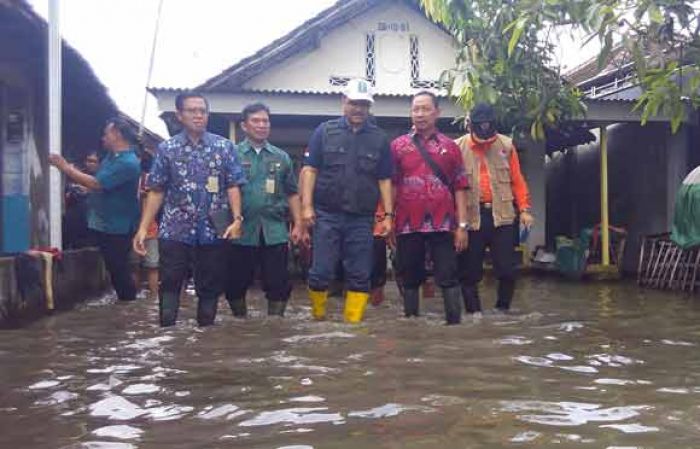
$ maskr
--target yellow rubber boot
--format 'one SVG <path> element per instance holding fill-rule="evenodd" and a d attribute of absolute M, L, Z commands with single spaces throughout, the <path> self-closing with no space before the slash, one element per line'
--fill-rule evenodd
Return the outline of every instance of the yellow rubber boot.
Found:
<path fill-rule="evenodd" d="M 312 314 L 315 320 L 324 320 L 326 317 L 326 308 L 328 296 L 328 291 L 318 291 L 309 289 L 308 291 L 312 306 Z"/>
<path fill-rule="evenodd" d="M 347 291 L 345 301 L 344 317 L 346 322 L 351 323 L 358 323 L 362 321 L 366 305 L 369 298 L 369 294 L 364 292 L 351 291 Z"/>

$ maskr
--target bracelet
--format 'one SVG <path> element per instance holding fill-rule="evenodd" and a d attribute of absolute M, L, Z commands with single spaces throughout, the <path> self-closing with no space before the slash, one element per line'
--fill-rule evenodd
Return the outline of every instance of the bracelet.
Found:
<path fill-rule="evenodd" d="M 385 219 L 386 217 L 395 218 L 395 213 L 393 212 L 385 212 L 384 215 Z"/>
<path fill-rule="evenodd" d="M 235 221 L 239 221 L 243 222 L 244 221 L 244 217 L 240 215 L 236 215 L 238 216 L 234 216 L 233 220 Z"/>

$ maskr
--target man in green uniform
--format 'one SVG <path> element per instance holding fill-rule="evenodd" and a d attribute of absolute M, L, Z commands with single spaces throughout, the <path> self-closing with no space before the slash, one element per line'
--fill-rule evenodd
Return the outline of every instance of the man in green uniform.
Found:
<path fill-rule="evenodd" d="M 237 153 L 249 182 L 242 187 L 243 201 L 243 236 L 232 244 L 229 253 L 228 283 L 226 295 L 234 316 L 245 317 L 247 313 L 245 295 L 254 278 L 256 267 L 260 270 L 263 289 L 268 300 L 268 315 L 282 316 L 291 292 L 288 270 L 288 246 L 290 217 L 293 225 L 290 239 L 297 244 L 305 231 L 301 223 L 301 207 L 297 187 L 297 181 L 291 159 L 286 152 L 268 143 L 270 132 L 270 112 L 267 106 L 261 103 L 254 103 L 245 107 L 242 112 L 242 128 L 247 138 L 237 146 Z"/>

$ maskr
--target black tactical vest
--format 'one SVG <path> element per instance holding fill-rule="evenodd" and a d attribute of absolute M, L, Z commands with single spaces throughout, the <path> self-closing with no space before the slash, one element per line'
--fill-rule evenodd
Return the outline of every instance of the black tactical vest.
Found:
<path fill-rule="evenodd" d="M 374 215 L 379 198 L 377 172 L 381 151 L 388 151 L 388 139 L 383 131 L 372 124 L 368 124 L 356 134 L 348 127 L 342 127 L 340 118 L 325 123 L 322 136 L 322 165 L 318 172 L 314 193 L 314 203 L 318 208 L 331 212 L 343 212 L 367 215 Z"/>

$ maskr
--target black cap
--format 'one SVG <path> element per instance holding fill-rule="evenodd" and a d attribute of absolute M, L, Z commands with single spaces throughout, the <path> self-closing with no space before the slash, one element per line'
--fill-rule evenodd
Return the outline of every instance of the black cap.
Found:
<path fill-rule="evenodd" d="M 496 121 L 496 117 L 494 108 L 490 104 L 484 103 L 477 103 L 472 109 L 470 115 L 470 119 L 472 123 L 494 122 Z"/>

